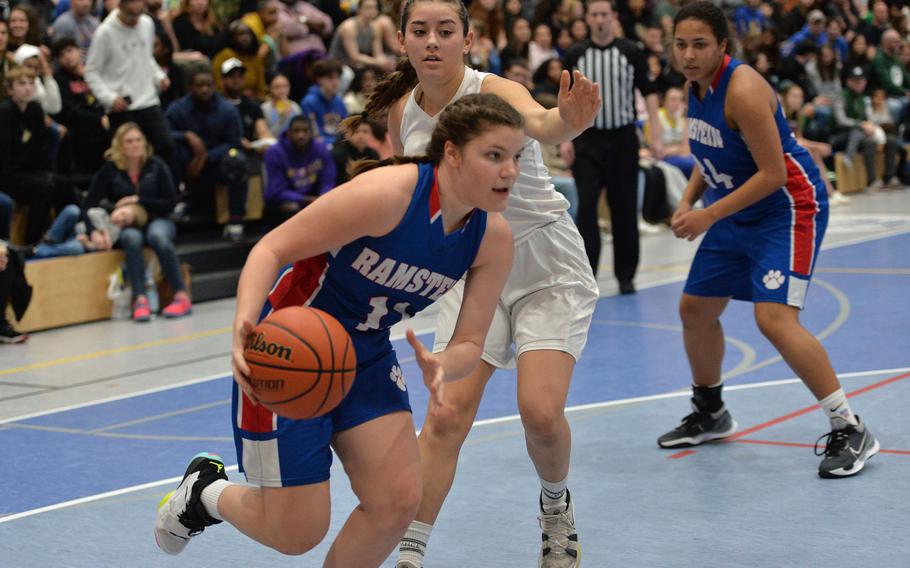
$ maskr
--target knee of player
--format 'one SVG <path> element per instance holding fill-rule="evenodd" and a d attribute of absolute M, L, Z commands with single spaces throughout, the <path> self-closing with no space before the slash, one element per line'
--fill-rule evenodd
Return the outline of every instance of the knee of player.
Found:
<path fill-rule="evenodd" d="M 404 531 L 415 518 L 421 501 L 422 487 L 418 476 L 418 479 L 400 480 L 387 486 L 387 492 L 379 502 L 362 502 L 361 507 L 373 518 L 375 523 L 380 523 L 388 532 Z"/>
<path fill-rule="evenodd" d="M 564 404 L 560 401 L 545 398 L 532 401 L 519 403 L 519 411 L 525 432 L 535 437 L 548 437 L 555 434 L 564 419 Z"/>
<path fill-rule="evenodd" d="M 756 324 L 763 335 L 771 339 L 777 336 L 784 336 L 795 326 L 799 326 L 796 309 L 782 304 L 769 304 L 756 304 L 755 311 Z"/>
<path fill-rule="evenodd" d="M 683 295 L 679 305 L 679 317 L 684 327 L 695 327 L 712 323 L 718 319 L 714 314 L 710 313 L 701 305 L 697 299 L 687 295 Z"/>
<path fill-rule="evenodd" d="M 475 413 L 466 408 L 455 406 L 443 412 L 429 414 L 424 425 L 424 429 L 429 437 L 438 443 L 449 445 L 455 444 L 461 446 L 471 428 Z"/>
<path fill-rule="evenodd" d="M 328 530 L 328 521 L 325 525 L 317 530 L 312 530 L 312 525 L 308 526 L 311 530 L 304 532 L 295 528 L 294 523 L 290 523 L 278 530 L 274 531 L 269 540 L 269 546 L 282 554 L 290 556 L 297 556 L 302 555 L 313 549 L 322 542 L 326 535 Z"/>

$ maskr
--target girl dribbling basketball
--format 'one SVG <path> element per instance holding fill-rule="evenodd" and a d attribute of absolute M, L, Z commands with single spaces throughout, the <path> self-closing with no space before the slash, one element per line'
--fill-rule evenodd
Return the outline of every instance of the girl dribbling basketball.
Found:
<path fill-rule="evenodd" d="M 391 325 L 415 314 L 443 295 L 467 271 L 464 302 L 448 349 L 433 355 L 408 333 L 435 406 L 442 405 L 442 382 L 465 376 L 478 364 L 484 339 L 512 260 L 512 237 L 507 222 L 500 216 L 518 172 L 517 162 L 524 142 L 522 117 L 508 104 L 491 94 L 464 98 L 444 112 L 427 147 L 427 160 L 378 168 L 362 174 L 327 194 L 264 237 L 250 253 L 239 282 L 233 342 L 235 440 L 241 469 L 254 487 L 227 482 L 220 457 L 202 453 L 192 461 L 180 486 L 160 503 L 155 532 L 159 547 L 172 555 L 181 552 L 191 538 L 211 524 L 227 521 L 252 539 L 286 554 L 303 554 L 321 542 L 328 530 L 330 511 L 329 472 L 334 448 L 360 501 L 335 539 L 323 566 L 377 567 L 392 551 L 417 511 L 421 492 L 421 472 L 417 442 L 406 389 L 389 336 Z M 279 417 L 256 403 L 242 352 L 253 323 L 274 309 L 302 304 L 329 312 L 352 336 L 358 363 L 357 380 L 337 409 L 315 419 L 295 420 Z M 290 264 L 276 280 L 280 267 Z"/>

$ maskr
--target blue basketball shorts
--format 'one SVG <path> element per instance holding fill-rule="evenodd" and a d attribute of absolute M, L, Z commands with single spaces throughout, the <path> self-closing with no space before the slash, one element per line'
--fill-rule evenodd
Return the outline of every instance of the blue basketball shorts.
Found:
<path fill-rule="evenodd" d="M 720 220 L 709 229 L 694 258 L 685 287 L 685 293 L 697 296 L 726 297 L 753 302 L 773 302 L 803 308 L 814 267 L 828 222 L 827 202 L 823 202 L 819 208 L 784 208 L 766 214 L 754 221 L 737 221 L 730 217 Z"/>
<path fill-rule="evenodd" d="M 320 417 L 306 420 L 289 419 L 275 414 L 261 405 L 254 405 L 234 382 L 233 387 L 232 410 L 234 437 L 240 470 L 250 483 L 265 487 L 286 487 L 319 483 L 329 479 L 333 457 L 330 445 L 334 435 L 382 416 L 400 411 L 411 412 L 407 388 L 394 350 L 389 343 L 388 349 L 364 361 L 358 360 L 356 377 L 351 389 L 336 409 Z M 359 359 L 364 352 L 355 345 Z M 262 311 L 269 314 L 270 308 Z"/>

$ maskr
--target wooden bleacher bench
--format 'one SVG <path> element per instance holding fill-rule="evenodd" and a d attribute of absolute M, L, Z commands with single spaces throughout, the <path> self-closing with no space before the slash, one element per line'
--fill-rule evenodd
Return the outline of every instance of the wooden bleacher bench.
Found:
<path fill-rule="evenodd" d="M 123 251 L 106 251 L 79 255 L 27 261 L 25 268 L 26 278 L 33 288 L 31 303 L 22 321 L 15 325 L 19 331 L 28 332 L 111 318 L 112 305 L 106 294 L 109 275 L 115 271 L 123 261 Z M 9 321 L 16 321 L 8 309 L 7 317 Z"/>
<path fill-rule="evenodd" d="M 865 190 L 867 185 L 866 169 L 862 154 L 857 154 L 852 161 L 852 166 L 848 167 L 844 159 L 845 155 L 843 152 L 837 152 L 834 157 L 835 167 L 835 171 L 837 179 L 837 189 L 844 194 L 861 192 Z M 876 157 L 876 178 L 880 179 L 884 172 L 884 154 L 883 150 L 878 150 Z"/>

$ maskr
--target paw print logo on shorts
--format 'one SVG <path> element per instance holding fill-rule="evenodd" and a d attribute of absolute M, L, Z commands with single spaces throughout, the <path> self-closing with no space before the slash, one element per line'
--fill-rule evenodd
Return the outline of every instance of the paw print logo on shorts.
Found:
<path fill-rule="evenodd" d="M 389 379 L 402 391 L 406 391 L 407 387 L 400 367 L 396 365 L 391 368 Z"/>
<path fill-rule="evenodd" d="M 781 272 L 780 270 L 770 270 L 763 278 L 763 282 L 766 288 L 770 290 L 776 290 L 782 286 L 786 278 Z"/>

